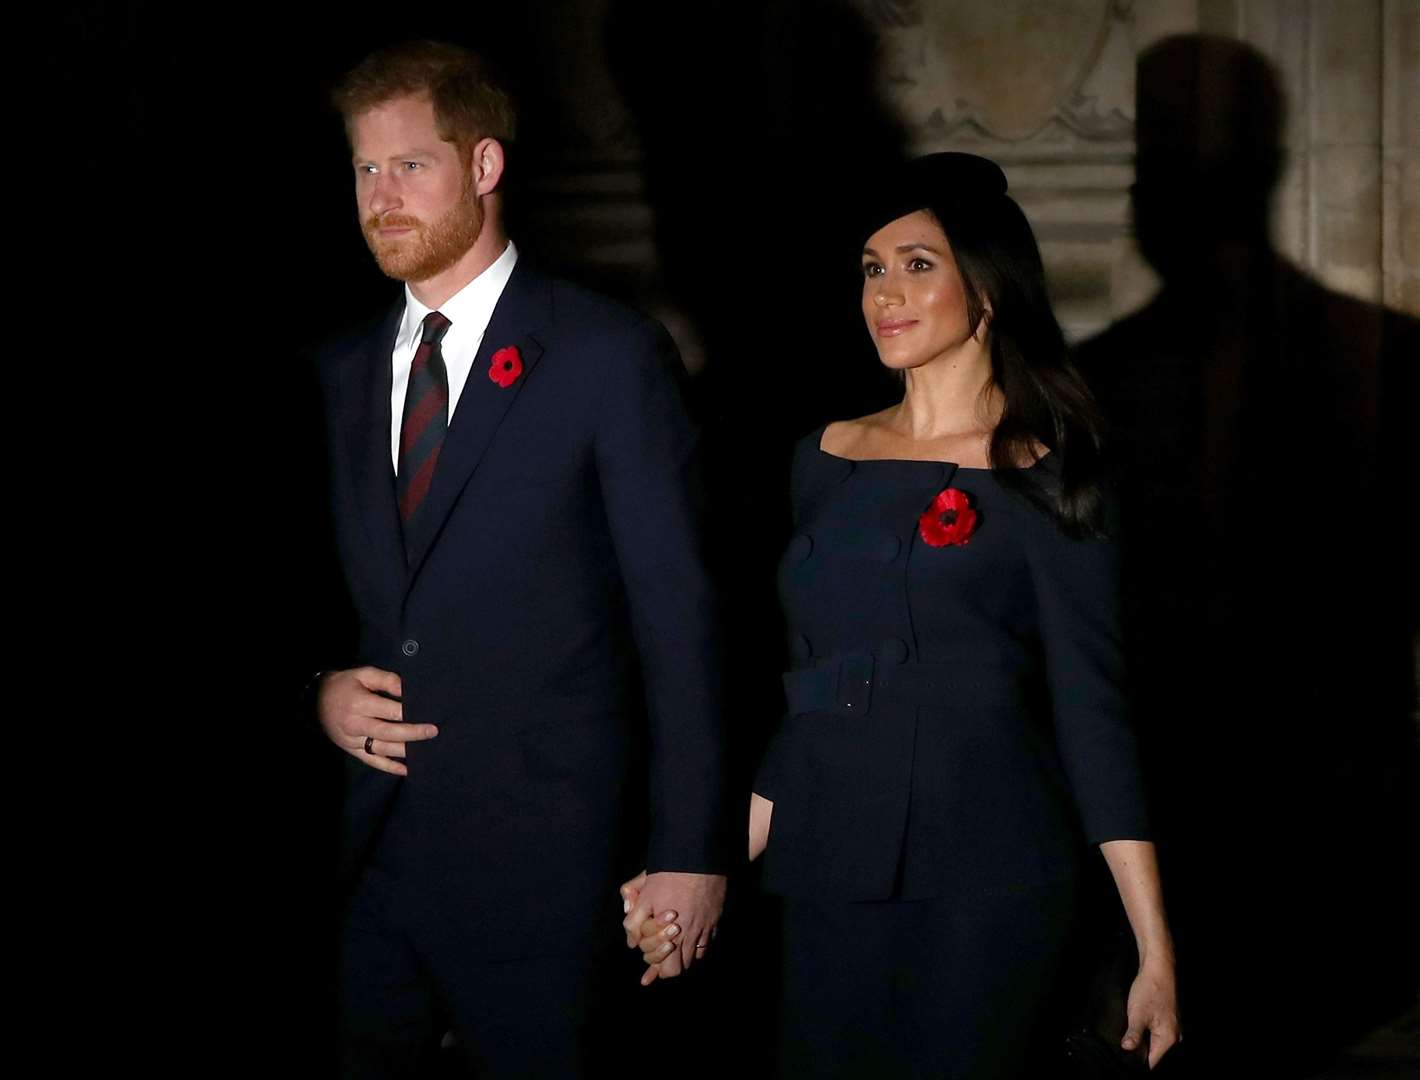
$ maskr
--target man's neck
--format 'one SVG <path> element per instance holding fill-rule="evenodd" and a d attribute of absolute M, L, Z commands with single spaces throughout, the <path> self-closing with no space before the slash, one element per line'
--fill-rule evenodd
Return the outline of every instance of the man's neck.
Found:
<path fill-rule="evenodd" d="M 431 278 L 407 284 L 414 297 L 431 310 L 436 310 L 487 269 L 502 255 L 508 244 L 506 231 L 490 222 L 481 231 L 473 246 L 452 266 Z"/>

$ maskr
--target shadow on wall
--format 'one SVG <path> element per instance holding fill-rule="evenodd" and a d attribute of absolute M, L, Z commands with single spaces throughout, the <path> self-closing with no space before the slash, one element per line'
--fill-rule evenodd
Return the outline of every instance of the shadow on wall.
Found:
<path fill-rule="evenodd" d="M 1113 448 L 1125 509 L 1126 598 L 1140 725 L 1152 778 L 1167 896 L 1177 933 L 1190 1061 L 1208 1074 L 1295 1076 L 1405 1004 L 1417 987 L 1417 803 L 1414 666 L 1416 576 L 1410 470 L 1401 434 L 1414 428 L 1420 323 L 1329 290 L 1272 250 L 1268 239 L 1271 198 L 1282 164 L 1283 100 L 1277 76 L 1263 55 L 1233 40 L 1188 34 L 1163 41 L 1141 56 L 1138 72 L 1138 160 L 1133 202 L 1139 246 L 1164 283 L 1152 303 L 1080 347 L 1077 359 L 1113 420 Z"/>

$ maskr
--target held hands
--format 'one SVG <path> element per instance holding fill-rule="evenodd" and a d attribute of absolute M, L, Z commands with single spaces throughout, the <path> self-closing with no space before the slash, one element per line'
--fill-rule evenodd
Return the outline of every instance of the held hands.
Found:
<path fill-rule="evenodd" d="M 678 944 L 675 939 L 680 933 L 680 927 L 673 921 L 677 916 L 676 911 L 667 911 L 658 916 L 649 916 L 641 922 L 638 944 L 648 969 L 640 978 L 641 986 L 648 986 L 661 975 L 660 964 L 668 959 Z M 636 884 L 644 882 L 646 876 L 644 872 L 636 878 L 624 884 L 620 891 L 624 899 L 624 906 L 635 906 L 639 894 Z M 706 950 L 696 946 L 695 954 L 705 957 Z"/>
<path fill-rule="evenodd" d="M 726 878 L 722 875 L 661 872 L 650 874 L 643 872 L 620 888 L 626 915 L 623 924 L 629 949 L 640 947 L 649 970 L 640 979 L 644 987 L 659 977 L 673 977 L 689 969 L 696 959 L 703 959 L 716 931 L 725 896 Z"/>
<path fill-rule="evenodd" d="M 644 872 L 622 885 L 620 891 L 626 916 L 623 925 L 627 932 L 628 947 L 640 947 L 648 969 L 639 981 L 646 987 L 660 977 L 673 977 L 689 966 L 694 959 L 703 959 L 717 929 L 712 921 L 707 935 L 681 937 L 680 910 L 669 906 L 656 915 L 656 905 L 640 903 L 649 876 Z M 774 802 L 752 793 L 750 807 L 748 857 L 751 862 L 760 855 L 767 845 Z M 723 904 L 724 878 L 719 876 L 719 902 Z M 637 924 L 635 916 L 644 909 L 645 913 Z M 682 877 L 701 877 L 701 875 L 670 875 Z M 684 954 L 689 951 L 689 962 Z"/>
<path fill-rule="evenodd" d="M 1121 1042 L 1122 1048 L 1131 1052 L 1147 1044 L 1147 1060 L 1149 1068 L 1153 1069 L 1173 1045 L 1181 1040 L 1173 961 L 1169 958 L 1157 960 L 1151 958 L 1143 961 L 1129 992 L 1127 1004 L 1128 1028 Z"/>
<path fill-rule="evenodd" d="M 434 725 L 403 724 L 400 680 L 397 674 L 370 666 L 331 672 L 321 675 L 316 697 L 316 711 L 321 726 L 327 737 L 337 746 L 370 767 L 398 776 L 405 776 L 409 773 L 403 761 L 406 743 L 431 739 L 439 733 Z"/>

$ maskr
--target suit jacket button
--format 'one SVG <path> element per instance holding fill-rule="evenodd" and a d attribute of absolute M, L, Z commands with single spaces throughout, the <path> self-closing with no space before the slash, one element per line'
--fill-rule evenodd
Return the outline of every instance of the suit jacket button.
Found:
<path fill-rule="evenodd" d="M 806 534 L 801 534 L 793 539 L 790 545 L 789 554 L 794 562 L 801 563 L 808 559 L 813 549 L 813 542 L 811 537 Z"/>
<path fill-rule="evenodd" d="M 418 652 L 420 647 L 417 641 L 413 639 L 408 639 L 402 643 L 402 652 L 407 656 L 413 656 Z"/>

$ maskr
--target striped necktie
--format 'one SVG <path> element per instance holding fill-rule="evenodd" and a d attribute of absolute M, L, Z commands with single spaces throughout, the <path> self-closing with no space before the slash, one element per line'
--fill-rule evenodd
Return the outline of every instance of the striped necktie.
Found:
<path fill-rule="evenodd" d="M 404 401 L 400 434 L 397 491 L 402 522 L 408 523 L 414 516 L 429 491 L 448 424 L 448 379 L 439 343 L 452 323 L 438 311 L 432 311 L 423 319 L 421 339 L 413 360 Z"/>

